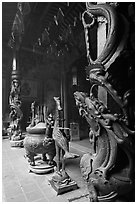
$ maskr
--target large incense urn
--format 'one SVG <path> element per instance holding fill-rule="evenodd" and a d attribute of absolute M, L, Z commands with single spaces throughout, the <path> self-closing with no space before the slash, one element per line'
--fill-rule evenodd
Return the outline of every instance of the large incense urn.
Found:
<path fill-rule="evenodd" d="M 26 151 L 26 157 L 28 158 L 29 166 L 30 171 L 36 173 L 46 173 L 54 169 L 54 165 L 55 163 L 53 160 L 54 157 L 56 153 L 55 148 L 55 143 L 53 138 L 52 137 L 52 131 L 51 126 L 42 122 L 39 122 L 38 124 L 32 127 L 30 126 L 26 128 L 26 136 L 24 140 L 24 147 Z"/>

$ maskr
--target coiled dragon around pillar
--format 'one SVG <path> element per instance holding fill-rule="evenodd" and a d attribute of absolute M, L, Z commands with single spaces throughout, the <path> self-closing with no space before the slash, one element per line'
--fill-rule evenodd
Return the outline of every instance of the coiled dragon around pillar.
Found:
<path fill-rule="evenodd" d="M 11 89 L 10 93 L 9 100 L 10 109 L 11 111 L 9 115 L 10 121 L 10 140 L 11 146 L 22 147 L 23 145 L 23 139 L 24 139 L 22 135 L 21 126 L 21 120 L 23 116 L 23 114 L 21 110 L 20 90 L 20 85 L 18 73 L 17 71 L 13 71 L 12 74 L 12 78 Z"/>
<path fill-rule="evenodd" d="M 134 201 L 134 172 L 135 168 L 134 163 L 134 157 L 135 153 L 134 148 L 135 141 L 134 120 L 134 85 L 133 81 L 134 59 L 134 51 L 129 47 L 128 43 L 130 39 L 130 22 L 120 13 L 118 13 L 118 9 L 111 4 L 97 4 L 87 3 L 87 9 L 83 14 L 82 18 L 85 32 L 87 51 L 87 56 L 89 64 L 86 70 L 91 84 L 90 94 L 88 94 L 81 92 L 75 92 L 74 95 L 79 112 L 87 121 L 90 127 L 89 138 L 91 145 L 91 153 L 85 154 L 83 156 L 80 163 L 81 171 L 84 178 L 87 183 L 90 201 Z M 95 61 L 91 58 L 90 47 L 89 32 L 97 21 L 95 20 L 100 16 L 107 20 L 107 36 L 104 48 Z M 119 111 L 114 111 L 111 103 L 110 108 L 105 106 L 95 94 L 95 87 L 103 87 L 111 101 L 117 106 Z"/>

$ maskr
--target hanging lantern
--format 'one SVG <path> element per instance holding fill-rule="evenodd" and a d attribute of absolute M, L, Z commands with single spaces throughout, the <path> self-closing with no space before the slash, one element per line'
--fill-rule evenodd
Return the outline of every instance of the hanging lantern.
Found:
<path fill-rule="evenodd" d="M 54 21 L 57 26 L 58 24 L 57 17 L 55 15 L 54 17 Z"/>
<path fill-rule="evenodd" d="M 41 46 L 41 40 L 42 39 L 38 38 L 38 45 Z"/>
<path fill-rule="evenodd" d="M 74 67 L 72 69 L 72 86 L 77 86 L 78 84 L 77 73 L 77 69 L 78 68 Z"/>

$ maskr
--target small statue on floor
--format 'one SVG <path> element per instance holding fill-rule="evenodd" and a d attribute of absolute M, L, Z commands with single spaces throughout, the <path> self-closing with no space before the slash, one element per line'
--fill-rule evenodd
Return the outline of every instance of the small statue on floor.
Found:
<path fill-rule="evenodd" d="M 56 109 L 54 126 L 52 136 L 53 134 L 53 138 L 55 141 L 56 150 L 57 162 L 57 166 L 56 171 L 53 176 L 51 184 L 53 184 L 53 188 L 55 187 L 58 192 L 59 195 L 60 191 L 60 188 L 62 184 L 64 187 L 72 183 L 72 188 L 77 188 L 77 186 L 75 182 L 71 180 L 71 179 L 65 170 L 65 159 L 72 159 L 78 157 L 79 157 L 79 155 L 69 152 L 68 140 L 67 139 L 66 135 L 63 130 L 61 130 L 59 125 L 60 119 L 60 111 L 62 111 L 62 109 L 60 105 L 60 101 L 59 97 L 54 97 L 54 99 L 56 103 Z M 64 189 L 61 189 L 61 193 L 63 190 Z M 62 159 L 61 157 L 62 155 Z M 56 188 L 55 186 L 56 184 Z M 70 187 L 71 189 L 71 186 Z"/>

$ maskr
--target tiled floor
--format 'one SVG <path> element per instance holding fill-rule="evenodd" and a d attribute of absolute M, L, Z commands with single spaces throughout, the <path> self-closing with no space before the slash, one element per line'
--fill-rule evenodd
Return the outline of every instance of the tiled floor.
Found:
<path fill-rule="evenodd" d="M 69 160 L 66 161 L 66 170 L 72 179 L 76 181 L 79 187 L 77 190 L 70 191 L 61 195 L 57 195 L 56 191 L 51 187 L 48 180 L 52 177 L 53 173 L 46 174 L 42 175 L 35 174 L 33 173 L 29 173 L 27 160 L 24 158 L 25 150 L 24 148 L 11 148 L 9 139 L 3 139 L 2 144 L 2 176 L 3 190 L 2 188 L 3 195 L 3 199 L 2 197 L 3 202 L 89 202 L 88 197 L 88 193 L 85 182 L 84 182 L 80 171 L 79 164 L 81 156 L 88 151 L 90 151 L 90 146 L 88 140 L 86 140 L 75 142 L 70 142 L 70 152 L 76 153 L 80 155 L 80 158 Z"/>

